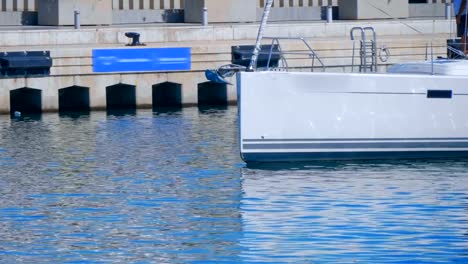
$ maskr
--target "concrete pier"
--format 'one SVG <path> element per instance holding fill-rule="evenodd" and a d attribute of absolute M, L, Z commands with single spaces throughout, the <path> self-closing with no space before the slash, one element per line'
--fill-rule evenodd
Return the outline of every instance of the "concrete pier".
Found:
<path fill-rule="evenodd" d="M 0 51 L 22 51 L 49 50 L 54 61 L 50 76 L 40 77 L 0 78 L 0 112 L 6 114 L 16 110 L 22 111 L 57 111 L 67 109 L 99 109 L 127 107 L 145 108 L 159 106 L 182 106 L 204 104 L 227 104 L 237 102 L 235 86 L 208 83 L 204 75 L 205 69 L 216 68 L 222 65 L 231 63 L 231 47 L 238 45 L 253 45 L 257 34 L 258 24 L 216 24 L 207 26 L 184 24 L 170 24 L 94 27 L 82 27 L 79 31 L 71 28 L 25 27 L 0 28 Z M 305 22 L 273 23 L 269 25 L 266 35 L 280 37 L 305 37 L 321 58 L 329 71 L 351 71 L 353 42 L 349 38 L 350 28 L 357 26 L 373 26 L 378 34 L 378 48 L 386 47 L 390 52 L 388 61 L 379 63 L 379 70 L 384 71 L 388 65 L 409 60 L 424 60 L 427 56 L 427 47 L 433 46 L 434 57 L 446 55 L 446 39 L 450 37 L 449 30 L 454 28 L 454 21 L 442 19 L 438 20 L 410 20 L 340 21 L 330 24 L 322 22 Z M 190 71 L 166 72 L 148 72 L 99 74 L 93 72 L 92 49 L 124 48 L 129 41 L 124 32 L 137 32 L 141 34 L 141 41 L 149 47 L 190 47 L 192 64 Z M 287 42 L 282 49 L 304 50 L 300 43 Z M 294 59 L 289 65 L 300 67 L 306 62 Z"/>

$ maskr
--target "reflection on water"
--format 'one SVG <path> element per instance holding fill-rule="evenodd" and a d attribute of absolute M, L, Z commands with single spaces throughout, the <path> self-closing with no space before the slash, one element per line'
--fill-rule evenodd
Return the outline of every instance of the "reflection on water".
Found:
<path fill-rule="evenodd" d="M 319 163 L 248 167 L 240 161 L 237 144 L 237 108 L 231 108 L 201 109 L 194 108 L 152 112 L 148 111 L 120 114 L 97 112 L 75 115 L 44 114 L 40 119 L 0 117 L 0 238 L 0 263 L 32 262 L 37 263 L 116 262 L 178 263 L 207 262 L 249 263 L 256 262 L 279 263 L 347 263 L 468 262 L 468 160 L 427 161 Z"/>
<path fill-rule="evenodd" d="M 67 111 L 63 111 L 59 112 L 59 117 L 64 118 L 71 118 L 75 119 L 80 118 L 86 118 L 90 116 L 91 112 L 89 111 L 73 111 L 75 112 Z"/>
<path fill-rule="evenodd" d="M 244 239 L 241 244 L 244 248 L 254 248 L 257 250 L 245 252 L 244 259 L 251 261 L 261 261 L 272 262 L 279 260 L 287 262 L 313 263 L 320 262 L 398 263 L 463 262 L 468 261 L 468 238 L 466 234 L 468 227 L 468 184 L 467 161 L 455 161 L 441 161 L 365 162 L 330 162 L 310 164 L 289 165 L 287 169 L 266 166 L 253 169 L 246 168 L 242 169 L 243 196 L 241 206 Z"/>
<path fill-rule="evenodd" d="M 11 119 L 18 121 L 40 121 L 42 117 L 42 114 L 38 113 L 28 113 L 14 112 L 10 114 Z"/>
<path fill-rule="evenodd" d="M 121 117 L 128 116 L 132 116 L 136 115 L 137 112 L 136 109 L 109 109 L 106 111 L 107 115 L 108 116 Z"/>

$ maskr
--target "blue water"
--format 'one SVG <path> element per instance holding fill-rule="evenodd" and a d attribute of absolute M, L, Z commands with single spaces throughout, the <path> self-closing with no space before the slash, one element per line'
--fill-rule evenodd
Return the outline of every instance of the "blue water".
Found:
<path fill-rule="evenodd" d="M 468 263 L 468 160 L 334 162 L 248 167 L 239 158 L 237 140 L 237 108 L 207 109 L 188 108 L 181 111 L 169 112 L 139 111 L 135 114 L 117 115 L 95 112 L 80 116 L 62 116 L 50 114 L 30 118 L 12 119 L 8 116 L 0 116 L 0 263 L 333 263 Z"/>

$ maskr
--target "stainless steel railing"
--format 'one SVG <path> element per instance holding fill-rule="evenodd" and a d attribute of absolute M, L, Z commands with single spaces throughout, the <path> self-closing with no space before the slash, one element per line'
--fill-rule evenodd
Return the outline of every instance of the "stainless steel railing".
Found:
<path fill-rule="evenodd" d="M 267 70 L 283 70 L 288 71 L 294 68 L 309 69 L 312 71 L 317 68 L 321 68 L 324 72 L 325 68 L 325 65 L 314 49 L 307 42 L 304 38 L 300 37 L 264 37 L 263 40 L 271 40 L 271 47 L 269 52 L 267 66 Z M 300 43 L 303 45 L 301 49 L 291 49 L 293 50 L 284 49 L 284 45 L 282 45 L 284 41 Z M 280 55 L 280 64 L 276 67 L 271 67 L 271 60 L 273 55 Z M 310 60 L 310 64 L 301 64 L 290 66 L 289 62 L 287 62 L 291 60 Z M 277 46 L 277 51 L 273 50 Z M 317 62 L 319 65 L 315 66 Z"/>

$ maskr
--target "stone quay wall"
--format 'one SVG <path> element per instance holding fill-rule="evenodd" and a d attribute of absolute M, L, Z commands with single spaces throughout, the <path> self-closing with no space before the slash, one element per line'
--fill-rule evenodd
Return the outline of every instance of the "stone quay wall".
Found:
<path fill-rule="evenodd" d="M 50 51 L 53 59 L 53 65 L 49 76 L 6 77 L 0 78 L 0 113 L 9 113 L 15 109 L 14 104 L 33 104 L 37 111 L 57 111 L 70 106 L 83 106 L 90 109 L 107 109 L 111 101 L 124 100 L 123 106 L 132 106 L 138 108 L 165 106 L 185 106 L 207 104 L 227 104 L 236 102 L 236 86 L 216 84 L 207 81 L 204 75 L 205 69 L 213 69 L 232 62 L 231 47 L 241 45 L 253 45 L 257 34 L 258 24 L 220 24 L 205 27 L 182 25 L 143 27 L 112 27 L 84 28 L 79 30 L 65 29 L 7 30 L 0 32 L 0 40 L 1 52 L 19 51 Z M 357 44 L 349 38 L 350 28 L 357 26 L 373 26 L 378 34 L 377 47 L 389 50 L 388 59 L 384 62 L 379 60 L 379 70 L 384 72 L 388 65 L 409 60 L 423 60 L 431 57 L 446 56 L 446 42 L 454 22 L 447 20 L 405 20 L 404 22 L 392 20 L 380 20 L 378 21 L 354 21 L 331 23 L 274 23 L 269 25 L 265 36 L 286 37 L 304 37 L 323 61 L 328 71 L 341 72 L 356 71 L 351 66 L 357 64 L 359 59 L 352 61 L 353 47 Z M 138 31 L 141 35 L 141 41 L 147 44 L 144 48 L 179 47 L 191 47 L 191 69 L 186 71 L 166 72 L 93 73 L 92 49 L 134 48 L 126 46 L 128 39 L 124 34 L 129 31 Z M 303 44 L 295 41 L 282 42 L 282 50 L 305 51 Z M 308 64 L 310 60 L 292 58 L 288 65 L 299 69 Z M 79 97 L 80 105 L 72 101 Z M 22 101 L 17 98 L 27 98 Z"/>

